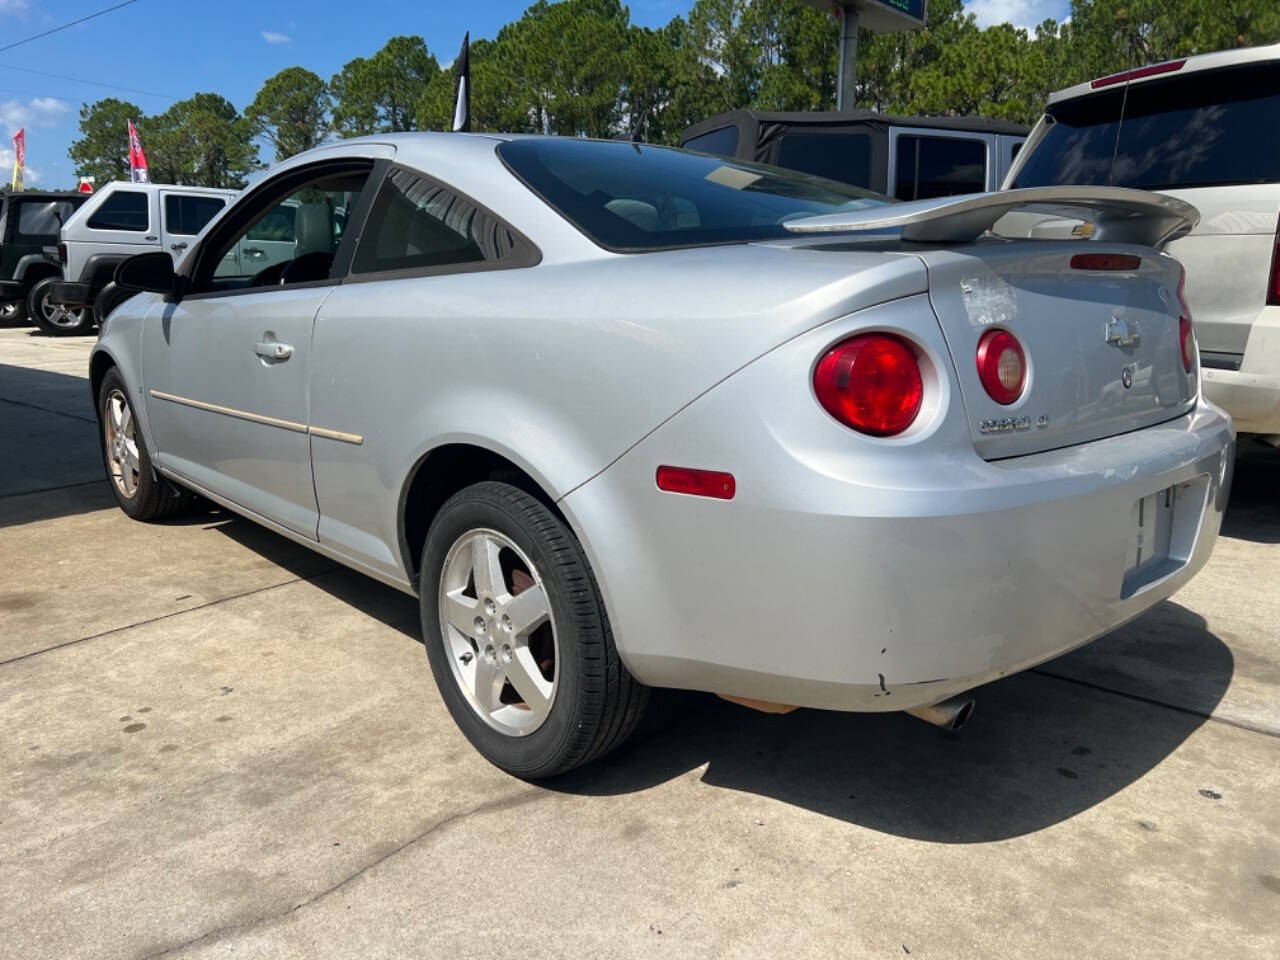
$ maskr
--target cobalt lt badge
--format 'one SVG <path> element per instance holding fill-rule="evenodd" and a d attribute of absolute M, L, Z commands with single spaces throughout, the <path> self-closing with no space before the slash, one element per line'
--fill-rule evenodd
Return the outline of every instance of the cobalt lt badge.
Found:
<path fill-rule="evenodd" d="M 1122 371 L 1122 382 L 1125 389 L 1131 388 L 1133 383 L 1133 369 L 1129 366 L 1125 366 Z"/>

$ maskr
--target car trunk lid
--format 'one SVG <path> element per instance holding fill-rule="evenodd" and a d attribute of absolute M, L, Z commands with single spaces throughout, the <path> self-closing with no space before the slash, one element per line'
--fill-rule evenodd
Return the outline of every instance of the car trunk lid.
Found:
<path fill-rule="evenodd" d="M 1189 410 L 1196 393 L 1195 377 L 1184 370 L 1181 351 L 1178 286 L 1182 270 L 1173 259 L 1142 248 L 1089 244 L 1089 254 L 1110 253 L 1139 260 L 1136 269 L 1081 269 L 1070 266 L 1081 247 L 1046 241 L 995 243 L 921 253 L 929 272 L 930 297 L 952 355 L 975 449 L 986 459 L 1024 455 L 1126 433 L 1172 419 Z M 996 402 L 982 385 L 977 366 L 978 341 L 989 329 L 1006 329 L 1020 341 L 1026 360 L 1026 382 L 1020 397 L 1009 405 Z"/>

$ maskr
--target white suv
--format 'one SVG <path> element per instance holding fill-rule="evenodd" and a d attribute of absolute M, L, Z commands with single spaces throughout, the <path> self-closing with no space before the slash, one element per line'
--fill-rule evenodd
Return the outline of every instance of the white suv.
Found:
<path fill-rule="evenodd" d="M 63 268 L 62 277 L 48 280 L 48 300 L 62 308 L 51 312 L 40 324 L 50 334 L 63 335 L 89 332 L 123 297 L 111 284 L 116 266 L 133 254 L 166 250 L 177 261 L 204 227 L 239 192 L 234 190 L 144 183 L 112 182 L 93 195 L 62 227 L 58 254 Z"/>
<path fill-rule="evenodd" d="M 1005 182 L 1004 188 L 1068 184 L 1111 185 L 1161 191 L 1194 204 L 1203 216 L 1193 234 L 1169 244 L 1168 249 L 1187 268 L 1186 291 L 1195 321 L 1206 397 L 1231 413 L 1239 431 L 1256 434 L 1273 445 L 1280 445 L 1280 45 L 1214 53 L 1150 66 L 1085 83 L 1051 95 L 1045 115 L 1027 140 Z M 1068 236 L 1088 231 L 1077 221 L 1041 220 L 1030 231 L 1035 236 Z"/>

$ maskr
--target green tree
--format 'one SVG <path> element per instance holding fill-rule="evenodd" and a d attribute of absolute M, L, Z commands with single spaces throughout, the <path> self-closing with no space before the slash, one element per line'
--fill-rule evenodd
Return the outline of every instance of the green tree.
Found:
<path fill-rule="evenodd" d="M 114 98 L 107 98 L 81 107 L 79 124 L 81 136 L 72 142 L 68 152 L 78 174 L 94 177 L 99 185 L 116 180 L 129 180 L 130 174 L 127 123 L 131 118 L 138 127 L 145 144 L 146 124 L 141 109 L 132 103 Z"/>
<path fill-rule="evenodd" d="M 430 85 L 438 79 L 441 72 L 435 57 L 430 54 L 423 39 L 417 36 L 398 36 L 390 39 L 385 46 L 370 58 L 357 58 L 349 62 L 332 79 L 330 87 L 334 99 L 333 116 L 334 127 L 342 136 L 355 136 L 387 131 L 396 132 L 415 129 L 415 113 Z"/>
<path fill-rule="evenodd" d="M 265 136 L 274 147 L 276 159 L 281 160 L 311 148 L 322 142 L 330 128 L 329 116 L 331 105 L 330 89 L 320 76 L 301 67 L 295 66 L 284 69 L 267 80 L 245 112 L 255 136 Z"/>
<path fill-rule="evenodd" d="M 250 122 L 239 115 L 234 106 L 219 94 L 198 93 L 192 98 L 175 103 L 163 113 L 147 120 L 146 127 L 148 138 L 146 145 L 153 179 L 157 181 L 214 187 L 239 188 L 245 184 L 248 173 L 260 166 Z"/>

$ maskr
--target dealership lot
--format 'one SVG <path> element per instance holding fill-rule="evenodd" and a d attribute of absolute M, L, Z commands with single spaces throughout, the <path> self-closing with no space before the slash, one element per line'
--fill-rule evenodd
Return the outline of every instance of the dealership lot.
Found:
<path fill-rule="evenodd" d="M 0 956 L 800 956 L 1275 956 L 1280 930 L 1280 456 L 1254 451 L 1241 461 L 1223 539 L 1207 570 L 1185 590 L 1133 624 L 1075 654 L 980 690 L 975 718 L 958 737 L 900 715 L 756 714 L 707 697 L 669 696 L 634 744 L 555 783 L 533 787 L 502 775 L 471 750 L 439 701 L 420 644 L 415 601 L 219 511 L 156 526 L 129 522 L 116 508 L 103 478 L 85 373 L 90 340 L 49 340 L 19 329 L 0 331 L 0 699 L 7 734 L 0 747 Z"/>

